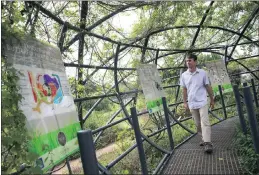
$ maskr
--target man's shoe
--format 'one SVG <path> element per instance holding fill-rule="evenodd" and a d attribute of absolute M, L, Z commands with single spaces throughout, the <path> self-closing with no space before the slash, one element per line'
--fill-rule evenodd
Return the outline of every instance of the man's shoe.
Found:
<path fill-rule="evenodd" d="M 205 147 L 204 148 L 205 152 L 208 153 L 212 153 L 213 151 L 213 147 L 211 142 L 204 142 Z"/>
<path fill-rule="evenodd" d="M 204 142 L 202 140 L 199 144 L 199 146 L 204 146 Z"/>

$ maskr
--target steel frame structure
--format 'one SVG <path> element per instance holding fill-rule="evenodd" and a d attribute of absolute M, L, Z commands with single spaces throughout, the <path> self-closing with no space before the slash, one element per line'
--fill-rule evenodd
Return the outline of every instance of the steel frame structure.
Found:
<path fill-rule="evenodd" d="M 245 32 L 252 21 L 259 16 L 259 7 L 258 3 L 254 2 L 254 9 L 240 31 L 218 26 L 204 25 L 209 13 L 216 2 L 211 1 L 201 19 L 200 23 L 197 25 L 189 25 L 168 27 L 150 32 L 144 37 L 137 37 L 133 42 L 125 43 L 92 32 L 93 29 L 101 23 L 126 9 L 133 7 L 131 3 L 123 6 L 106 17 L 101 19 L 89 27 L 82 24 L 79 26 L 75 26 L 68 22 L 60 18 L 44 7 L 38 2 L 27 2 L 33 7 L 38 9 L 40 13 L 51 19 L 60 25 L 61 31 L 60 37 L 57 44 L 60 49 L 61 53 L 63 53 L 69 49 L 71 45 L 78 41 L 79 41 L 78 58 L 78 63 L 64 63 L 64 67 L 73 67 L 79 69 L 92 69 L 96 70 L 90 75 L 93 75 L 98 69 L 112 70 L 114 77 L 114 86 L 103 94 L 89 97 L 81 96 L 75 99 L 74 102 L 78 104 L 79 119 L 82 127 L 95 109 L 105 98 L 116 97 L 121 108 L 112 115 L 106 124 L 106 125 L 92 131 L 95 136 L 94 143 L 96 143 L 105 129 L 116 125 L 127 120 L 131 124 L 131 116 L 126 108 L 136 101 L 137 93 L 142 93 L 142 89 L 133 89 L 127 92 L 122 92 L 119 86 L 130 73 L 120 79 L 118 75 L 119 71 L 136 71 L 136 68 L 127 68 L 119 67 L 118 63 L 120 54 L 128 48 L 134 48 L 141 49 L 142 54 L 141 59 L 142 63 L 157 63 L 159 59 L 172 55 L 180 54 L 184 55 L 188 52 L 200 53 L 204 52 L 216 54 L 224 57 L 226 66 L 232 62 L 236 62 L 246 70 L 245 72 L 237 73 L 229 76 L 237 76 L 241 74 L 251 74 L 255 80 L 259 81 L 258 72 L 259 70 L 252 70 L 239 61 L 258 57 L 259 55 L 252 55 L 234 59 L 233 54 L 238 46 L 248 45 L 250 44 L 259 47 L 259 40 L 255 40 L 245 35 Z M 98 66 L 83 64 L 84 40 L 85 36 L 97 38 L 112 44 L 116 46 L 115 54 L 109 57 L 108 60 L 114 60 L 114 65 L 109 67 L 101 65 Z M 174 48 L 170 49 L 157 48 L 149 47 L 148 44 L 152 36 L 163 32 L 175 30 L 176 29 L 195 29 L 196 31 L 189 47 L 185 49 Z M 227 32 L 237 36 L 237 38 L 234 43 L 227 45 L 210 46 L 201 48 L 196 48 L 195 45 L 200 32 L 205 29 L 210 29 Z M 182 103 L 179 97 L 180 88 L 178 84 L 165 87 L 163 88 L 176 88 L 176 103 L 167 105 L 169 108 L 174 107 L 174 109 L 169 109 L 169 114 L 171 118 L 170 126 L 179 125 L 190 133 L 191 135 L 182 142 L 178 146 L 185 142 L 195 134 L 194 132 L 184 125 L 181 122 L 191 119 L 190 117 L 179 120 L 175 117 L 176 107 Z M 161 169 L 168 158 L 173 152 L 173 150 L 169 150 L 161 147 L 152 141 L 150 138 L 166 130 L 166 126 L 164 126 L 153 133 L 148 135 L 141 133 L 141 138 L 142 142 L 147 142 L 163 153 L 164 155 L 155 169 L 152 174 L 157 174 Z M 105 167 L 99 163 L 99 170 L 104 174 L 110 174 L 109 170 L 138 146 L 134 144 L 118 157 L 107 165 Z M 84 116 L 83 116 L 81 107 L 83 102 L 89 100 L 97 100 Z M 84 0 L 81 4 L 80 15 L 80 20 L 84 21 L 86 17 L 86 13 L 88 6 L 88 2 Z M 160 68 L 159 71 L 171 70 L 175 70 L 179 71 L 179 74 L 171 78 L 179 78 L 179 75 L 186 67 L 181 65 L 176 67 L 170 67 Z M 71 30 L 78 33 L 73 38 L 64 45 L 66 34 L 69 30 Z M 156 51 L 156 57 L 150 60 L 144 60 L 146 51 Z M 133 94 L 131 99 L 125 103 L 123 102 L 122 95 Z M 213 113 L 214 112 L 223 108 L 218 108 L 209 112 L 220 121 L 224 120 Z M 134 5 L 139 7 L 151 4 L 147 2 L 139 2 Z M 114 120 L 122 111 L 124 118 L 114 121 Z M 87 78 L 78 82 L 79 84 L 86 85 L 86 83 L 89 79 Z M 149 112 L 147 111 L 143 111 L 136 114 L 140 116 Z M 83 77 L 79 70 L 78 78 L 83 78 Z M 227 106 L 222 106 L 225 108 L 232 106 L 236 104 L 231 104 Z M 239 42 L 243 39 L 247 40 L 244 42 Z M 137 43 L 144 41 L 143 45 Z M 70 173 L 72 173 L 70 167 L 69 169 Z M 69 165 L 69 161 L 65 162 Z"/>

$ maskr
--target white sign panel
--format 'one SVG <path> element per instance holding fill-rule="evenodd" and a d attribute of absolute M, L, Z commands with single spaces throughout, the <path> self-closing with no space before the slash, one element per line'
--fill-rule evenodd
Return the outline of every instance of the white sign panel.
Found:
<path fill-rule="evenodd" d="M 23 98 L 19 106 L 27 118 L 27 127 L 32 138 L 30 142 L 30 151 L 37 153 L 39 156 L 38 163 L 44 172 L 46 171 L 64 159 L 69 155 L 78 150 L 77 131 L 81 129 L 76 109 L 66 75 L 64 66 L 59 49 L 29 38 L 22 40 L 12 39 L 8 40 L 5 46 L 5 53 L 6 51 L 8 61 L 22 74 L 19 81 L 20 87 L 20 92 Z"/>
<path fill-rule="evenodd" d="M 220 60 L 211 61 L 206 63 L 205 64 L 207 73 L 211 83 L 212 88 L 213 88 L 214 95 L 218 95 L 219 93 L 218 89 L 218 85 L 222 85 L 222 88 L 223 92 L 227 92 L 232 91 L 232 88 L 230 80 L 225 66 L 224 61 L 220 59 Z"/>
<path fill-rule="evenodd" d="M 145 98 L 147 106 L 149 113 L 153 113 L 163 109 L 162 101 L 162 97 L 165 97 L 165 95 L 164 91 L 162 87 L 162 82 L 155 64 L 141 64 L 137 69 L 138 74 L 143 91 Z"/>

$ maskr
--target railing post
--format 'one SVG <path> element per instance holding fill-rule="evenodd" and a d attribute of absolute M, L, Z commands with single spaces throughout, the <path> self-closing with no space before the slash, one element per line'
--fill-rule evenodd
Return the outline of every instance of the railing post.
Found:
<path fill-rule="evenodd" d="M 72 170 L 70 165 L 69 158 L 67 156 L 66 161 L 67 167 L 70 175 L 72 174 Z"/>
<path fill-rule="evenodd" d="M 247 134 L 247 129 L 244 117 L 243 111 L 242 109 L 240 95 L 239 90 L 237 85 L 234 85 L 233 88 L 234 93 L 236 102 L 237 109 L 239 117 L 241 127 L 244 134 Z"/>
<path fill-rule="evenodd" d="M 145 154 L 142 141 L 140 131 L 137 115 L 136 109 L 137 108 L 133 107 L 131 109 L 130 107 L 131 114 L 133 125 L 133 127 L 136 139 L 139 155 L 141 166 L 142 173 L 143 175 L 147 175 L 148 173 L 146 161 Z"/>
<path fill-rule="evenodd" d="M 251 82 L 253 91 L 254 99 L 256 106 L 257 107 L 259 107 L 259 103 L 257 98 L 257 94 L 255 86 L 254 79 L 251 79 Z"/>
<path fill-rule="evenodd" d="M 259 133 L 258 126 L 254 109 L 252 97 L 250 90 L 250 87 L 244 87 L 243 91 L 244 93 L 244 97 L 247 110 L 249 122 L 251 129 L 252 140 L 253 140 L 255 151 L 258 155 L 259 153 Z"/>
<path fill-rule="evenodd" d="M 224 101 L 223 92 L 222 94 L 222 89 L 221 85 L 218 85 L 218 87 L 220 95 L 222 107 L 223 109 L 224 119 L 227 119 L 227 114 L 225 105 Z"/>
<path fill-rule="evenodd" d="M 84 174 L 89 175 L 93 174 L 95 175 L 99 175 L 98 164 L 96 156 L 96 154 L 93 139 L 91 130 L 87 129 L 89 130 L 82 130 L 77 132 L 77 134 L 79 146 L 81 157 L 84 173 Z"/>
<path fill-rule="evenodd" d="M 168 135 L 171 149 L 172 151 L 174 148 L 174 143 L 173 139 L 172 134 L 170 123 L 168 112 L 168 106 L 167 108 L 166 98 L 164 97 L 162 97 L 162 100 L 164 112 L 166 123 Z"/>

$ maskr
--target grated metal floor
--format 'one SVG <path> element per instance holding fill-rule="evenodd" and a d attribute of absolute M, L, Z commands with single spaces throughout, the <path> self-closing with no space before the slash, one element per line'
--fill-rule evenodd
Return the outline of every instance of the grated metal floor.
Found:
<path fill-rule="evenodd" d="M 213 154 L 208 154 L 204 152 L 204 148 L 201 146 L 199 146 L 200 136 L 196 135 L 188 141 L 175 150 L 167 165 L 162 174 L 244 174 L 241 168 L 237 155 L 236 151 L 234 149 L 234 144 L 232 140 L 235 134 L 235 123 L 239 122 L 238 117 L 233 117 L 213 126 L 212 127 Z"/>

